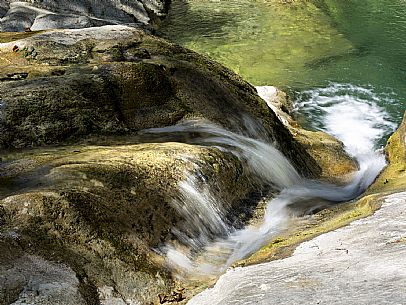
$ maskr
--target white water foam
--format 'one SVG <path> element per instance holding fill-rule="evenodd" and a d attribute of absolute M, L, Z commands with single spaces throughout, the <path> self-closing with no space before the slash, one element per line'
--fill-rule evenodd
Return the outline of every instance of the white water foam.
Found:
<path fill-rule="evenodd" d="M 236 230 L 227 223 L 221 203 L 216 200 L 216 195 L 209 189 L 207 184 L 199 183 L 192 177 L 181 183 L 179 200 L 175 200 L 174 205 L 188 220 L 188 224 L 195 234 L 186 234 L 176 230 L 175 233 L 182 242 L 189 246 L 189 250 L 170 244 L 163 249 L 167 257 L 169 265 L 178 271 L 179 275 L 192 277 L 206 276 L 223 272 L 236 261 L 256 251 L 262 246 L 272 240 L 274 236 L 286 227 L 291 217 L 288 206 L 313 199 L 315 209 L 320 199 L 336 202 L 349 200 L 361 194 L 373 181 L 385 165 L 385 158 L 376 148 L 378 142 L 383 135 L 392 131 L 396 127 L 386 120 L 386 112 L 375 104 L 377 97 L 368 89 L 346 85 L 336 85 L 326 88 L 304 92 L 297 104 L 297 109 L 309 114 L 309 118 L 316 122 L 314 127 L 328 132 L 344 142 L 347 152 L 356 158 L 361 166 L 349 184 L 344 186 L 337 186 L 301 178 L 289 161 L 271 144 L 234 133 L 213 124 L 194 121 L 170 127 L 150 130 L 155 133 L 192 132 L 203 132 L 209 136 L 195 140 L 200 144 L 212 145 L 234 153 L 248 164 L 248 170 L 258 177 L 274 185 L 281 193 L 268 202 L 264 219 L 261 225 L 247 227 L 241 230 Z"/>
<path fill-rule="evenodd" d="M 390 119 L 384 109 L 376 105 L 380 97 L 374 93 L 372 89 L 365 88 L 347 84 L 332 84 L 331 86 L 303 92 L 296 104 L 296 112 L 305 113 L 309 120 L 314 121 L 313 127 L 324 131 L 332 135 L 342 141 L 345 145 L 347 152 L 358 159 L 363 159 L 364 156 L 375 152 L 377 144 L 384 136 L 393 132 L 396 126 Z"/>
<path fill-rule="evenodd" d="M 347 153 L 352 156 L 359 162 L 360 168 L 360 172 L 363 172 L 365 177 L 372 177 L 364 182 L 363 189 L 370 185 L 385 165 L 385 157 L 379 148 L 379 142 L 386 136 L 392 133 L 396 128 L 396 124 L 391 121 L 388 115 L 383 108 L 379 107 L 377 103 L 380 99 L 378 95 L 374 93 L 372 89 L 365 88 L 348 84 L 333 84 L 328 87 L 303 92 L 296 104 L 296 111 L 306 114 L 307 118 L 314 122 L 313 127 L 326 132 L 343 142 Z"/>

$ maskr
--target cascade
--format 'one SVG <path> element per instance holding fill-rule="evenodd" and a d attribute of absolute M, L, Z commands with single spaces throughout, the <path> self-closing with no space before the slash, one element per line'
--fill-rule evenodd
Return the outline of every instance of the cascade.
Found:
<path fill-rule="evenodd" d="M 286 157 L 271 143 L 265 142 L 262 135 L 256 135 L 256 139 L 248 136 L 229 131 L 211 122 L 189 121 L 170 127 L 150 129 L 147 133 L 156 134 L 193 133 L 201 135 L 191 141 L 197 144 L 214 146 L 232 153 L 244 161 L 247 170 L 259 179 L 272 186 L 279 192 L 275 197 L 267 200 L 265 214 L 261 223 L 240 229 L 236 229 L 227 221 L 222 203 L 204 181 L 204 177 L 196 176 L 197 170 L 189 175 L 187 179 L 179 184 L 179 196 L 172 204 L 188 221 L 186 232 L 175 228 L 173 233 L 186 247 L 168 243 L 160 251 L 166 255 L 169 265 L 178 271 L 179 276 L 208 276 L 223 272 L 235 262 L 256 251 L 288 226 L 290 220 L 294 216 L 302 215 L 331 204 L 350 200 L 360 195 L 374 180 L 385 165 L 385 157 L 376 147 L 382 137 L 395 129 L 395 125 L 386 119 L 386 112 L 374 102 L 378 97 L 369 89 L 347 85 L 333 84 L 330 87 L 304 92 L 296 104 L 296 110 L 307 114 L 312 119 L 311 113 L 321 113 L 313 123 L 313 128 L 325 131 L 336 137 L 344 143 L 346 151 L 359 162 L 359 169 L 348 184 L 340 186 L 312 180 L 301 177 Z M 258 88 L 259 93 L 267 91 Z"/>

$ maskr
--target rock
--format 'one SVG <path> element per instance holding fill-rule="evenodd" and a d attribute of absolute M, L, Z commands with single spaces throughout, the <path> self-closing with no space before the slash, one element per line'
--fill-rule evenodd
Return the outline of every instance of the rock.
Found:
<path fill-rule="evenodd" d="M 0 234 L 17 235 L 15 250 L 21 258 L 22 274 L 35 277 L 35 285 L 18 278 L 2 290 L 7 302 L 40 302 L 48 295 L 50 302 L 72 304 L 122 304 L 159 302 L 159 295 L 171 300 L 182 300 L 185 294 L 174 290 L 175 282 L 156 251 L 163 244 L 176 238 L 172 229 L 184 226 L 188 220 L 172 204 L 179 194 L 179 183 L 192 173 L 200 183 L 214 190 L 230 221 L 240 218 L 242 204 L 247 205 L 252 193 L 261 190 L 262 185 L 245 170 L 244 162 L 231 154 L 212 147 L 169 142 L 165 139 L 149 139 L 140 132 L 147 128 L 165 127 L 191 119 L 208 120 L 230 130 L 274 143 L 305 176 L 320 177 L 324 170 L 279 120 L 277 116 L 257 94 L 255 89 L 229 70 L 205 57 L 132 27 L 117 25 L 108 25 L 95 28 L 0 34 L 0 147 L 2 154 L 0 168 Z M 10 24 L 12 14 L 22 14 L 16 26 L 41 24 L 51 24 L 46 12 L 37 16 L 38 10 L 51 10 L 53 2 L 43 1 L 41 5 L 13 2 L 2 24 Z M 8 259 L 0 259 L 0 269 L 13 273 L 15 267 Z M 70 20 L 58 14 L 52 17 L 56 26 L 64 22 L 69 24 Z M 42 278 L 36 275 L 43 269 L 56 269 Z M 188 142 L 174 134 L 170 141 Z M 51 280 L 55 272 L 59 275 L 58 286 Z M 71 2 L 60 6 L 71 10 Z M 80 28 L 88 19 L 79 19 Z M 31 274 L 27 267 L 31 264 L 35 267 Z M 34 295 L 24 293 L 33 290 L 39 292 Z M 120 18 L 121 11 L 111 17 Z M 155 9 L 151 0 L 149 9 Z"/>
<path fill-rule="evenodd" d="M 129 24 L 140 27 L 144 27 L 149 24 L 153 25 L 159 22 L 159 18 L 165 15 L 168 7 L 169 1 L 163 0 L 140 0 L 123 3 L 117 0 L 112 0 L 94 1 L 90 0 L 60 1 L 15 1 L 5 0 L 0 7 L 0 31 L 19 32 L 29 29 L 34 31 L 41 30 L 63 28 L 80 28 L 113 24 Z"/>
<path fill-rule="evenodd" d="M 403 120 L 396 132 L 390 137 L 386 146 L 385 149 L 388 161 L 388 165 L 379 176 L 372 186 L 367 190 L 367 194 L 388 193 L 399 192 L 405 190 L 406 182 L 406 111 Z"/>
<path fill-rule="evenodd" d="M 200 183 L 209 185 L 210 189 L 218 190 L 216 199 L 226 204 L 223 208 L 232 217 L 233 211 L 238 211 L 242 200 L 250 197 L 250 193 L 255 187 L 237 157 L 214 148 L 176 143 L 138 144 L 114 146 L 63 147 L 47 151 L 43 149 L 17 156 L 13 162 L 8 155 L 0 171 L 0 184 L 4 185 L 6 179 L 11 187 L 0 188 L 1 225 L 0 234 L 15 234 L 18 247 L 14 259 L 11 255 L 0 259 L 0 270 L 5 270 L 2 274 L 20 274 L 34 277 L 38 283 L 11 278 L 12 282 L 0 282 L 0 289 L 8 300 L 13 299 L 32 304 L 51 293 L 55 304 L 82 304 L 82 298 L 89 304 L 96 304 L 99 299 L 104 304 L 114 304 L 118 302 L 148 304 L 157 300 L 159 294 L 170 295 L 174 284 L 162 258 L 153 251 L 173 238 L 172 229 L 188 222 L 171 203 L 178 197 L 178 183 L 191 174 L 201 178 Z M 52 276 L 47 273 L 36 279 L 42 267 L 28 268 L 39 256 L 45 262 L 40 266 L 53 265 L 61 272 L 61 280 L 52 280 Z M 38 296 L 31 293 L 33 289 L 40 289 Z M 20 252 L 22 260 L 14 260 Z M 52 288 L 53 282 L 58 282 L 58 287 Z M 78 296 L 71 298 L 72 293 Z M 7 247 L 8 241 L 2 247 Z"/>
<path fill-rule="evenodd" d="M 18 244 L 18 240 L 19 236 L 15 233 L 11 234 L 6 234 L 2 233 L 0 237 L 0 272 L 0 304 L 14 304 L 19 305 L 40 304 L 49 305 L 54 304 L 65 305 L 78 305 L 86 304 L 80 292 L 79 281 L 75 274 L 68 266 L 44 260 L 43 258 L 25 253 Z"/>
<path fill-rule="evenodd" d="M 246 171 L 242 160 L 217 148 L 169 142 L 165 139 L 151 139 L 162 143 L 144 143 L 152 140 L 138 133 L 147 128 L 168 126 L 190 119 L 208 120 L 231 130 L 272 142 L 307 176 L 316 177 L 322 172 L 318 165 L 295 140 L 264 101 L 258 97 L 254 88 L 229 70 L 207 58 L 131 27 L 121 26 L 104 26 L 98 28 L 0 34 L 0 137 L 2 160 L 0 167 L 0 233 L 15 232 L 18 236 L 18 248 L 28 267 L 31 257 L 40 258 L 65 272 L 63 284 L 50 299 L 56 302 L 63 302 L 65 289 L 70 291 L 68 303 L 81 304 L 82 300 L 89 304 L 134 303 L 148 304 L 159 301 L 158 295 L 168 296 L 172 299 L 184 299 L 184 293 L 174 293 L 175 283 L 162 258 L 155 251 L 163 244 L 175 238 L 171 230 L 185 226 L 188 221 L 172 204 L 179 194 L 179 184 L 189 173 L 201 178 L 198 182 L 215 191 L 229 221 L 234 222 L 249 204 L 252 193 L 262 189 L 261 182 Z M 22 293 L 31 289 L 29 283 L 16 281 L 11 288 L 4 288 L 8 299 L 41 302 Z M 8 268 L 7 262 L 0 260 L 0 268 Z M 172 141 L 184 141 L 175 137 Z"/>
<path fill-rule="evenodd" d="M 70 142 L 96 136 L 132 134 L 142 129 L 172 125 L 184 119 L 201 118 L 209 120 L 230 129 L 273 142 L 295 165 L 304 175 L 319 176 L 321 170 L 318 165 L 294 139 L 273 113 L 257 95 L 255 89 L 229 70 L 205 57 L 158 38 L 146 34 L 140 30 L 123 26 L 106 26 L 97 28 L 74 30 L 58 30 L 39 33 L 22 33 L 22 39 L 0 44 L 0 66 L 5 78 L 10 73 L 28 73 L 28 78 L 21 80 L 0 82 L 1 115 L 0 130 L 0 148 L 19 148 Z M 18 51 L 12 51 L 17 45 Z"/>
<path fill-rule="evenodd" d="M 380 208 L 386 197 L 393 194 L 406 192 L 406 176 L 405 172 L 406 160 L 406 116 L 405 116 L 397 131 L 391 136 L 385 148 L 388 164 L 376 179 L 374 183 L 370 186 L 361 197 L 349 202 L 318 212 L 310 218 L 301 222 L 295 223 L 295 227 L 289 230 L 261 249 L 246 259 L 241 261 L 236 264 L 238 266 L 244 266 L 256 264 L 287 257 L 291 255 L 299 244 L 321 234 L 335 230 L 348 224 L 355 220 L 367 217 L 371 215 Z"/>
<path fill-rule="evenodd" d="M 404 304 L 406 299 L 404 288 L 406 281 L 406 262 L 404 258 L 406 254 L 405 240 L 406 220 L 405 206 L 406 200 L 406 192 L 380 197 L 383 207 L 371 217 L 354 222 L 348 226 L 320 236 L 302 244 L 296 249 L 291 257 L 263 264 L 230 270 L 220 278 L 214 287 L 205 291 L 187 303 L 191 305 L 219 304 L 223 305 L 234 304 L 248 304 L 253 300 L 258 304 L 301 304 L 305 299 L 308 304 L 356 304 L 360 305 L 377 304 Z"/>
<path fill-rule="evenodd" d="M 389 139 L 385 150 L 387 154 L 388 165 L 360 199 L 336 208 L 335 212 L 324 211 L 327 217 L 318 213 L 312 223 L 305 222 L 305 226 L 277 239 L 240 264 L 252 266 L 231 269 L 218 280 L 214 287 L 206 290 L 192 299 L 188 304 L 246 304 L 254 298 L 258 304 L 276 303 L 281 304 L 298 304 L 304 299 L 311 303 L 342 304 L 354 303 L 359 304 L 404 304 L 406 296 L 402 289 L 406 283 L 406 264 L 403 258 L 406 254 L 405 224 L 406 182 L 405 168 L 406 164 L 406 112 L 403 121 L 396 132 Z M 351 222 L 347 227 L 337 228 Z M 316 221 L 321 216 L 322 221 Z"/>

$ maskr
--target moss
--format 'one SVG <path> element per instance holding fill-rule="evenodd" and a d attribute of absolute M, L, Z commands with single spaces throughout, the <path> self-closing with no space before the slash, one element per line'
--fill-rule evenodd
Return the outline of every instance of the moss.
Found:
<path fill-rule="evenodd" d="M 405 113 L 403 121 L 397 131 L 389 138 L 388 143 L 385 149 L 388 161 L 388 165 L 379 176 L 372 186 L 367 191 L 369 194 L 381 192 L 395 192 L 404 190 L 406 185 L 406 111 Z"/>
<path fill-rule="evenodd" d="M 19 195 L 9 197 L 4 201 L 9 227 L 19 227 L 18 232 L 22 234 L 26 252 L 31 242 L 30 252 L 54 261 L 65 262 L 83 279 L 84 291 L 91 296 L 95 287 L 106 285 L 116 287 L 117 291 L 124 289 L 129 281 L 133 281 L 137 287 L 146 287 L 152 291 L 163 292 L 173 285 L 170 274 L 165 269 L 163 260 L 150 250 L 172 238 L 171 229 L 175 226 L 180 226 L 184 220 L 169 204 L 178 195 L 178 183 L 185 179 L 186 174 L 195 170 L 196 163 L 212 189 L 219 189 L 219 200 L 230 203 L 225 206 L 231 219 L 242 200 L 250 195 L 250 190 L 255 187 L 248 179 L 238 158 L 214 148 L 176 143 L 157 143 L 110 146 L 78 146 L 35 149 L 28 151 L 5 155 L 8 164 L 4 171 L 5 175 L 11 174 L 20 178 L 30 172 L 37 171 L 39 175 L 31 176 L 33 180 L 42 182 L 42 186 L 34 185 L 28 193 L 26 189 L 18 190 Z M 37 167 L 48 167 L 47 172 L 38 171 Z M 141 292 L 150 297 L 158 294 Z M 165 282 L 157 279 L 158 272 Z M 182 158 L 186 154 L 188 159 Z"/>
<path fill-rule="evenodd" d="M 255 88 L 228 69 L 205 57 L 159 38 L 153 37 L 136 30 L 131 30 L 135 34 L 130 38 L 109 39 L 104 40 L 86 39 L 69 45 L 43 38 L 26 41 L 27 49 L 36 51 L 35 60 L 28 63 L 26 59 L 16 58 L 14 52 L 4 50 L 0 53 L 0 67 L 12 72 L 18 69 L 25 69 L 29 76 L 27 80 L 0 83 L 0 93 L 5 104 L 3 111 L 5 119 L 0 125 L 0 148 L 17 148 L 69 143 L 87 138 L 94 139 L 98 136 L 130 134 L 141 129 L 173 125 L 185 118 L 201 118 L 210 120 L 227 128 L 236 131 L 249 128 L 246 123 L 250 118 L 254 121 L 259 121 L 260 133 L 271 142 L 276 141 L 281 149 L 304 175 L 315 177 L 320 176 L 321 170 L 312 157 L 299 145 L 266 105 L 256 94 Z M 1 60 L 5 57 L 9 62 Z"/>

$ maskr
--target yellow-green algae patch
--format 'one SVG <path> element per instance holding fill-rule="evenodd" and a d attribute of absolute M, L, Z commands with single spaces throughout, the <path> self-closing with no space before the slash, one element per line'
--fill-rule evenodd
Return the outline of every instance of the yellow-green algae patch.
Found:
<path fill-rule="evenodd" d="M 13 41 L 30 37 L 41 32 L 42 31 L 28 31 L 26 32 L 1 32 L 0 35 L 0 43 L 7 43 Z"/>
<path fill-rule="evenodd" d="M 385 168 L 376 181 L 367 191 L 368 194 L 380 192 L 395 192 L 404 190 L 406 187 L 406 111 L 405 113 L 404 118 L 399 128 L 389 139 L 385 151 L 390 162 L 388 166 Z"/>

